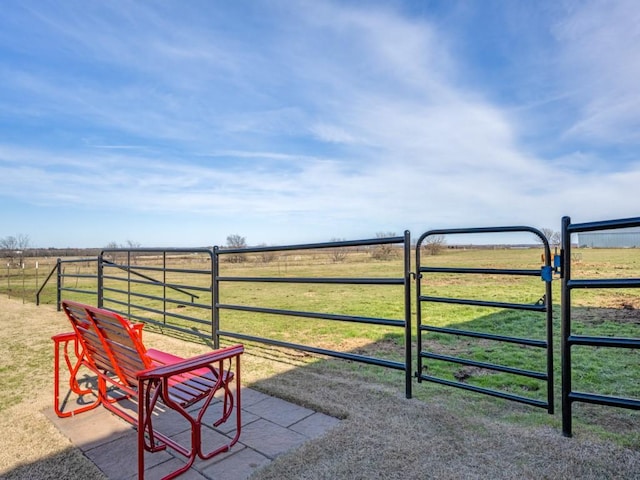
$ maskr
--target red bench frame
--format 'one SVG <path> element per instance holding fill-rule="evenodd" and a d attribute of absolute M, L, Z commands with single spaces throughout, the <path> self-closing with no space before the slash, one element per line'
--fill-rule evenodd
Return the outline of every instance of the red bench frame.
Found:
<path fill-rule="evenodd" d="M 93 409 L 101 405 L 138 428 L 138 477 L 144 479 L 144 451 L 157 452 L 169 447 L 188 458 L 187 463 L 163 479 L 173 478 L 187 471 L 198 457 L 206 459 L 227 451 L 238 441 L 241 430 L 240 377 L 240 356 L 244 350 L 243 345 L 235 345 L 187 359 L 154 349 L 146 349 L 142 341 L 142 324 L 132 324 L 114 312 L 71 301 L 62 301 L 62 307 L 75 331 L 54 336 L 54 410 L 59 417 L 67 417 Z M 235 435 L 228 444 L 219 447 L 210 452 L 204 452 L 202 446 L 201 427 L 205 413 L 219 390 L 223 392 L 223 405 L 221 417 L 213 424 L 218 426 L 229 419 L 235 406 Z M 191 448 L 186 447 L 153 428 L 152 412 L 159 403 L 177 412 L 189 422 L 191 429 Z M 96 401 L 69 411 L 62 411 L 60 400 L 60 360 L 61 354 L 68 370 L 70 390 L 79 395 L 96 394 Z M 97 376 L 97 390 L 81 388 L 77 377 L 83 366 Z M 123 399 L 137 400 L 138 410 L 136 418 L 115 405 Z M 114 387 L 123 395 L 117 399 L 109 395 L 108 387 Z M 235 378 L 235 401 L 231 386 Z M 229 364 L 228 369 L 223 368 L 226 360 Z M 198 408 L 187 411 L 201 402 Z"/>

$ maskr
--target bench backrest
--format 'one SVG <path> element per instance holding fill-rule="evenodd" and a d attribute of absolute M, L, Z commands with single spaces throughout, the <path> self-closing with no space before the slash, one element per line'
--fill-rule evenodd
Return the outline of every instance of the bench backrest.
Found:
<path fill-rule="evenodd" d="M 137 378 L 136 373 L 152 366 L 151 361 L 146 354 L 146 350 L 140 339 L 139 334 L 134 331 L 129 322 L 114 312 L 69 301 L 63 301 L 62 306 L 73 326 L 84 348 L 87 359 L 92 366 L 117 376 L 122 383 L 133 387 L 137 386 Z"/>

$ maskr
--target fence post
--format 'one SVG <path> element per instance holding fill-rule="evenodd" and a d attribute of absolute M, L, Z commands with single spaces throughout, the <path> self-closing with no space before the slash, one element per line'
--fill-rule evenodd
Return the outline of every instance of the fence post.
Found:
<path fill-rule="evenodd" d="M 219 333 L 220 326 L 219 309 L 219 280 L 218 282 L 219 274 L 219 246 L 213 246 L 212 269 L 212 295 L 213 317 L 212 333 L 214 344 L 214 348 L 220 348 Z"/>
<path fill-rule="evenodd" d="M 56 303 L 57 307 L 57 311 L 61 311 L 61 302 L 62 300 L 61 295 L 62 289 L 61 291 L 62 285 L 62 270 L 61 272 L 62 266 L 61 260 L 62 259 L 58 258 L 56 264 L 56 270 L 57 276 L 56 280 L 57 284 Z"/>
<path fill-rule="evenodd" d="M 572 424 L 571 401 L 569 397 L 572 388 L 571 381 L 571 354 L 569 342 L 569 338 L 571 330 L 571 298 L 568 283 L 571 277 L 571 235 L 568 228 L 571 222 L 570 217 L 566 216 L 562 218 L 562 227 L 561 234 L 562 236 L 561 261 L 561 360 L 562 384 L 561 388 L 562 394 L 562 425 L 563 435 L 567 437 L 572 437 Z"/>
<path fill-rule="evenodd" d="M 25 301 L 26 292 L 25 289 L 25 266 L 24 262 L 21 263 L 22 277 L 22 302 L 24 305 Z"/>
<path fill-rule="evenodd" d="M 404 293 L 405 315 L 405 395 L 407 399 L 412 398 L 412 360 L 412 325 L 411 318 L 412 316 L 411 307 L 411 252 L 410 231 L 405 229 L 404 236 Z"/>
<path fill-rule="evenodd" d="M 97 308 L 103 308 L 104 295 L 103 286 L 103 253 L 101 252 L 98 257 L 97 272 Z"/>

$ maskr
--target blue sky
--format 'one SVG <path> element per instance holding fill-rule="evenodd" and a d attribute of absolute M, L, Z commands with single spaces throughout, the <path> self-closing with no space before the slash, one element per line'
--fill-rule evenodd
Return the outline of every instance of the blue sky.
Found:
<path fill-rule="evenodd" d="M 0 24 L 0 238 L 24 233 L 35 247 L 101 247 L 110 242 L 179 247 L 224 245 L 229 234 L 243 235 L 249 244 L 284 244 L 374 237 L 376 233 L 412 231 L 414 238 L 427 229 L 522 224 L 559 230 L 563 214 L 578 222 L 640 215 L 640 3 L 635 0 L 601 1 L 276 1 L 132 1 L 4 0 Z"/>

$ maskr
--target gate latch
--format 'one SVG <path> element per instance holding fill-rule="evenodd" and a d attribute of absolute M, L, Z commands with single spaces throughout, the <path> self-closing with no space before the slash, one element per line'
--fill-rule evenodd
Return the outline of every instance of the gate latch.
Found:
<path fill-rule="evenodd" d="M 562 254 L 555 253 L 553 257 L 553 266 L 541 266 L 541 277 L 543 281 L 552 282 L 554 274 L 559 274 L 561 277 Z"/>

